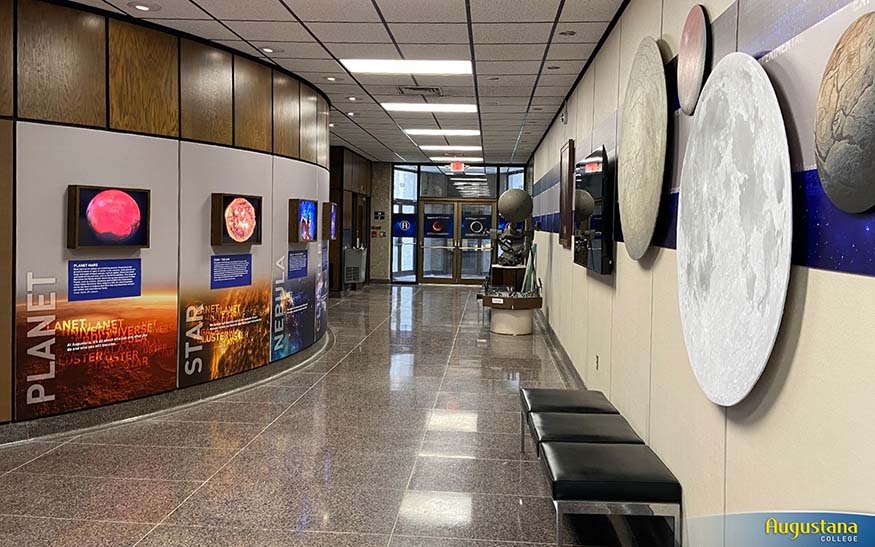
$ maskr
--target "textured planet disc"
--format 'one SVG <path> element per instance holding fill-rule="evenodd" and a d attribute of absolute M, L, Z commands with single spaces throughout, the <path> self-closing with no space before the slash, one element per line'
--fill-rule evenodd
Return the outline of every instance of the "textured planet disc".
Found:
<path fill-rule="evenodd" d="M 818 93 L 815 127 L 816 160 L 818 173 L 823 187 L 830 200 L 842 210 L 853 213 L 863 212 L 875 205 L 875 102 L 875 13 L 869 13 L 857 19 L 843 34 L 828 60 Z"/>
<path fill-rule="evenodd" d="M 680 312 L 687 351 L 697 380 L 710 401 L 727 406 L 740 402 L 752 389 L 768 362 L 780 327 L 789 279 L 792 231 L 791 178 L 788 143 L 781 111 L 769 78 L 756 60 L 743 53 L 731 53 L 716 66 L 702 92 L 684 158 L 681 179 L 677 241 Z"/>
<path fill-rule="evenodd" d="M 657 216 L 662 191 L 667 139 L 667 98 L 665 73 L 661 54 L 655 40 L 646 36 L 640 44 L 632 65 L 626 91 L 623 109 L 618 157 L 618 191 L 621 225 L 627 252 L 635 260 L 642 258 L 650 245 Z"/>
<path fill-rule="evenodd" d="M 695 5 L 688 13 L 680 40 L 677 70 L 677 87 L 680 106 L 682 111 L 688 115 L 692 115 L 695 110 L 704 80 L 707 59 L 708 41 L 707 21 L 705 11 L 701 5 Z"/>

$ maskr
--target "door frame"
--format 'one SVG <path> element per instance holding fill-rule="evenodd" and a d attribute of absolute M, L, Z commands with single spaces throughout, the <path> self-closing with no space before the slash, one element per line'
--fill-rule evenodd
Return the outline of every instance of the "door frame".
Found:
<path fill-rule="evenodd" d="M 416 273 L 417 283 L 468 285 L 481 285 L 484 280 L 476 279 L 462 279 L 461 274 L 462 206 L 467 205 L 488 205 L 492 207 L 492 229 L 496 228 L 498 220 L 497 199 L 482 198 L 462 199 L 456 198 L 424 197 L 420 196 L 417 206 L 418 230 L 418 243 Z M 425 277 L 423 272 L 425 243 L 424 230 L 424 212 L 425 206 L 430 204 L 446 204 L 453 205 L 453 234 L 451 240 L 451 245 L 453 252 L 453 272 L 451 278 L 437 278 Z M 490 245 L 491 260 L 494 264 L 497 251 L 495 245 Z"/>

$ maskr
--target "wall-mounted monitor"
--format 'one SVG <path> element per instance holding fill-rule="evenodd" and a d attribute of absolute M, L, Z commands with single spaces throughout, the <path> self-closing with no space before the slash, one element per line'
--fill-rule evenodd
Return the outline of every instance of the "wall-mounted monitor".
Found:
<path fill-rule="evenodd" d="M 337 204 L 330 202 L 326 202 L 322 204 L 323 212 L 322 210 L 323 220 L 323 231 L 322 238 L 333 241 L 337 239 Z"/>
<path fill-rule="evenodd" d="M 150 190 L 99 186 L 69 185 L 68 190 L 67 245 L 68 249 L 113 247 L 120 248 L 149 248 Z"/>
<path fill-rule="evenodd" d="M 317 237 L 318 218 L 316 201 L 303 199 L 289 199 L 289 242 L 294 243 L 316 241 Z"/>
<path fill-rule="evenodd" d="M 211 245 L 217 246 L 224 245 L 249 245 L 262 243 L 262 197 L 220 193 L 213 193 L 211 197 Z"/>
<path fill-rule="evenodd" d="M 613 270 L 615 235 L 614 231 L 615 213 L 617 207 L 613 166 L 604 145 L 587 157 L 576 164 L 574 174 L 575 185 L 574 202 L 574 221 L 576 225 L 574 236 L 574 262 L 594 272 L 609 276 Z"/>

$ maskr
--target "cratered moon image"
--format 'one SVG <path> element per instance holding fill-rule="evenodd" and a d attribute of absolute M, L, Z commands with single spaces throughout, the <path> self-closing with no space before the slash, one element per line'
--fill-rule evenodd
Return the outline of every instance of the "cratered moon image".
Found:
<path fill-rule="evenodd" d="M 708 39 L 707 18 L 704 8 L 697 4 L 688 13 L 681 36 L 677 62 L 677 89 L 680 106 L 683 113 L 689 115 L 694 113 L 704 80 L 708 53 Z"/>
<path fill-rule="evenodd" d="M 235 241 L 239 243 L 247 242 L 253 234 L 256 227 L 256 215 L 255 208 L 246 198 L 238 197 L 232 200 L 226 208 L 224 214 L 225 224 L 228 235 Z"/>
<path fill-rule="evenodd" d="M 875 13 L 867 13 L 852 23 L 839 40 L 828 61 L 821 82 L 817 100 L 815 129 L 816 164 L 821 183 L 829 199 L 841 210 L 852 213 L 859 213 L 872 208 L 875 203 L 875 106 Z"/>
<path fill-rule="evenodd" d="M 756 60 L 744 53 L 733 53 L 721 59 L 702 91 L 685 153 L 680 184 L 677 243 L 679 305 L 686 347 L 694 374 L 707 397 L 718 405 L 731 406 L 743 400 L 755 385 L 769 360 L 781 323 L 788 286 L 791 261 L 792 218 L 791 175 L 788 141 L 778 100 L 766 72 Z"/>
<path fill-rule="evenodd" d="M 86 216 L 88 224 L 97 239 L 104 243 L 119 244 L 124 242 L 138 231 L 141 221 L 141 212 L 137 203 L 129 194 L 121 190 L 113 189 L 108 189 L 100 192 L 91 199 L 86 209 Z"/>
<path fill-rule="evenodd" d="M 626 250 L 633 259 L 638 260 L 643 257 L 650 245 L 656 221 L 662 190 L 666 155 L 668 110 L 665 72 L 661 54 L 657 44 L 651 37 L 645 37 L 640 44 L 633 62 L 626 89 L 621 122 L 618 163 L 618 186 L 620 218 Z"/>

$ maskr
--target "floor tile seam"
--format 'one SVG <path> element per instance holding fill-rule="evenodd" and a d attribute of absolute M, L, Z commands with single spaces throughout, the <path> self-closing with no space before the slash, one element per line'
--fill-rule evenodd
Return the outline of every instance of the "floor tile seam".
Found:
<path fill-rule="evenodd" d="M 79 435 L 72 437 L 52 448 L 38 455 L 19 465 L 0 474 L 0 479 L 2 479 L 8 475 L 19 470 L 29 464 L 67 445 L 79 437 Z"/>
<path fill-rule="evenodd" d="M 478 538 L 470 538 L 455 536 L 437 536 L 425 535 L 403 534 L 397 534 L 397 537 L 402 538 L 411 538 L 434 539 L 440 540 L 444 539 L 474 541 L 484 541 L 492 543 L 508 545 L 523 545 L 546 546 L 555 547 L 555 542 L 537 542 L 523 541 L 501 540 Z"/>
<path fill-rule="evenodd" d="M 12 475 L 25 475 L 35 477 L 45 477 L 95 480 L 118 481 L 150 482 L 201 484 L 205 479 L 179 479 L 140 477 L 83 474 L 75 473 L 71 474 L 27 471 L 16 471 Z"/>
<path fill-rule="evenodd" d="M 441 390 L 449 365 L 462 324 L 462 320 L 470 298 L 470 289 L 466 294 L 465 302 L 462 313 L 457 324 L 449 354 L 444 368 L 444 372 L 432 405 L 432 409 L 436 408 Z M 417 453 L 417 457 L 409 475 L 405 491 L 409 491 L 410 487 L 416 468 L 416 464 L 418 460 L 418 455 L 422 450 L 428 434 L 428 429 L 423 434 Z M 401 513 L 401 505 L 399 508 L 390 531 L 387 543 L 387 547 L 391 546 L 392 541 Z"/>
<path fill-rule="evenodd" d="M 216 476 L 226 467 L 244 450 L 250 445 L 265 431 L 274 424 L 277 420 L 320 383 L 321 383 L 330 372 L 339 365 L 339 362 L 325 372 L 322 377 L 303 393 L 282 412 L 266 425 L 251 439 L 243 446 L 209 477 L 190 493 L 145 534 L 132 545 L 132 547 L 139 545 L 156 529 L 206 485 L 212 478 Z M 362 343 L 374 332 L 381 326 L 391 318 L 391 314 L 382 321 L 362 339 Z M 354 350 L 350 350 L 350 354 Z"/>
<path fill-rule="evenodd" d="M 43 515 L 34 515 L 26 513 L 0 513 L 0 519 L 5 518 L 21 518 L 35 520 L 46 520 L 70 522 L 83 522 L 109 524 L 125 524 L 145 526 L 155 524 L 155 521 L 132 521 L 112 519 L 92 519 L 77 517 L 63 517 Z"/>

